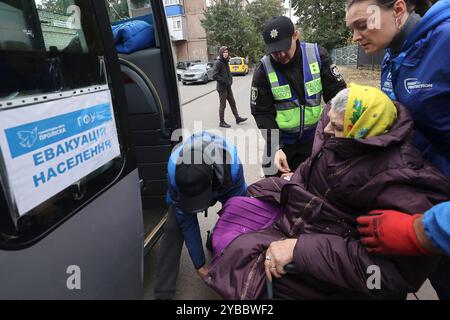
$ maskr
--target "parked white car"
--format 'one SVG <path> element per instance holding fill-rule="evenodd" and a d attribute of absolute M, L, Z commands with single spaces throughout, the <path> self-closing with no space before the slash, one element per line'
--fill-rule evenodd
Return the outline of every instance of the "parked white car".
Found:
<path fill-rule="evenodd" d="M 184 85 L 188 83 L 203 83 L 205 84 L 212 80 L 213 80 L 213 73 L 214 69 L 212 63 L 200 63 L 192 66 L 187 69 L 181 76 L 181 80 Z"/>
<path fill-rule="evenodd" d="M 182 61 L 177 63 L 176 67 L 177 77 L 178 81 L 181 81 L 181 76 L 188 68 L 197 63 L 199 63 L 202 61 L 198 60 L 191 60 L 189 61 Z"/>

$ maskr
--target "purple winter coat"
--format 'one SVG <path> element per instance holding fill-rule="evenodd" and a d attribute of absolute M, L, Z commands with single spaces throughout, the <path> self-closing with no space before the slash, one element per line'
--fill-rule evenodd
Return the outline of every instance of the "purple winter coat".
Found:
<path fill-rule="evenodd" d="M 419 152 L 408 142 L 413 129 L 413 122 L 405 108 L 398 106 L 399 118 L 388 134 L 361 140 L 325 137 L 323 130 L 328 121 L 326 111 L 317 129 L 312 156 L 298 168 L 290 182 L 280 178 L 264 179 L 250 186 L 248 190 L 251 196 L 281 204 L 283 211 L 281 218 L 270 228 L 258 232 L 240 235 L 223 251 L 222 255 L 211 262 L 206 283 L 226 299 L 264 299 L 265 289 L 264 254 L 271 242 L 288 238 L 298 238 L 294 253 L 294 260 L 299 274 L 289 274 L 274 280 L 274 290 L 279 297 L 287 299 L 386 299 L 405 298 L 408 292 L 416 292 L 432 271 L 438 258 L 430 257 L 406 257 L 370 255 L 361 244 L 356 229 L 356 218 L 374 209 L 392 209 L 412 213 L 424 212 L 435 204 L 450 200 L 450 181 L 431 165 L 423 160 Z M 370 290 L 367 285 L 369 277 L 368 266 L 379 266 L 381 273 L 381 289 Z"/>

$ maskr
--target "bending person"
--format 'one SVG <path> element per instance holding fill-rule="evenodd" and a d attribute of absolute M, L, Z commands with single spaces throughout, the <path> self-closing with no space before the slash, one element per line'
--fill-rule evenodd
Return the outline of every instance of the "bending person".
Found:
<path fill-rule="evenodd" d="M 206 210 L 218 201 L 223 203 L 232 197 L 245 195 L 247 187 L 244 178 L 242 165 L 237 154 L 237 149 L 221 137 L 206 132 L 202 132 L 192 136 L 179 147 L 174 150 L 169 160 L 168 167 L 168 185 L 167 201 L 171 206 L 169 210 L 159 254 L 154 292 L 156 299 L 173 299 L 176 289 L 176 281 L 178 274 L 181 252 L 184 241 L 194 266 L 199 276 L 204 277 L 207 272 L 205 265 L 205 257 L 197 214 Z"/>

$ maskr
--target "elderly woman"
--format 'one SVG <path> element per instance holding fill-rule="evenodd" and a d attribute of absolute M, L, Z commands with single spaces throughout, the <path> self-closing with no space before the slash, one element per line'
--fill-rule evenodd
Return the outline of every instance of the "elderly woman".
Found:
<path fill-rule="evenodd" d="M 318 126 L 312 156 L 298 168 L 289 181 L 281 178 L 265 179 L 249 187 L 250 195 L 280 208 L 281 214 L 274 224 L 257 231 L 247 233 L 243 232 L 229 243 L 211 262 L 206 283 L 227 299 L 256 299 L 265 297 L 264 284 L 266 275 L 274 278 L 274 288 L 279 297 L 299 299 L 349 298 L 405 298 L 407 293 L 417 291 L 434 267 L 436 260 L 430 257 L 406 257 L 371 255 L 362 245 L 355 229 L 357 217 L 376 209 L 390 208 L 410 213 L 423 212 L 436 204 L 450 199 L 450 182 L 435 168 L 423 160 L 418 151 L 408 143 L 414 125 L 407 111 L 402 106 L 395 106 L 387 96 L 378 89 L 352 84 L 349 89 L 343 91 L 336 96 Z M 286 264 L 295 262 L 298 274 L 285 274 L 283 268 Z"/>

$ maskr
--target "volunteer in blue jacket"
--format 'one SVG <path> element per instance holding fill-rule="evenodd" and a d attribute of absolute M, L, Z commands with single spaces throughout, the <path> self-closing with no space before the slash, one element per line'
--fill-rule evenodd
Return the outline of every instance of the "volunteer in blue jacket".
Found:
<path fill-rule="evenodd" d="M 154 293 L 156 299 L 171 299 L 175 296 L 177 278 L 182 247 L 184 241 L 192 261 L 200 277 L 205 277 L 207 273 L 205 266 L 205 258 L 198 220 L 197 213 L 203 212 L 218 201 L 223 204 L 233 196 L 245 196 L 247 188 L 243 173 L 243 168 L 237 154 L 237 149 L 221 137 L 206 132 L 202 132 L 192 136 L 172 152 L 168 165 L 168 184 L 167 203 L 172 206 L 169 211 L 161 244 L 156 274 L 156 282 Z"/>
<path fill-rule="evenodd" d="M 360 43 L 367 54 L 386 49 L 386 55 L 383 63 L 381 85 L 383 90 L 394 100 L 398 101 L 408 108 L 414 120 L 416 128 L 413 142 L 426 158 L 439 168 L 450 178 L 450 36 L 450 0 L 435 1 L 415 0 L 347 0 L 347 24 L 353 32 L 353 40 Z M 440 298 L 450 298 L 450 259 L 443 259 L 430 279 Z M 433 232 L 430 224 L 431 220 L 423 219 L 424 226 Z M 442 219 L 434 223 L 441 223 Z"/>

